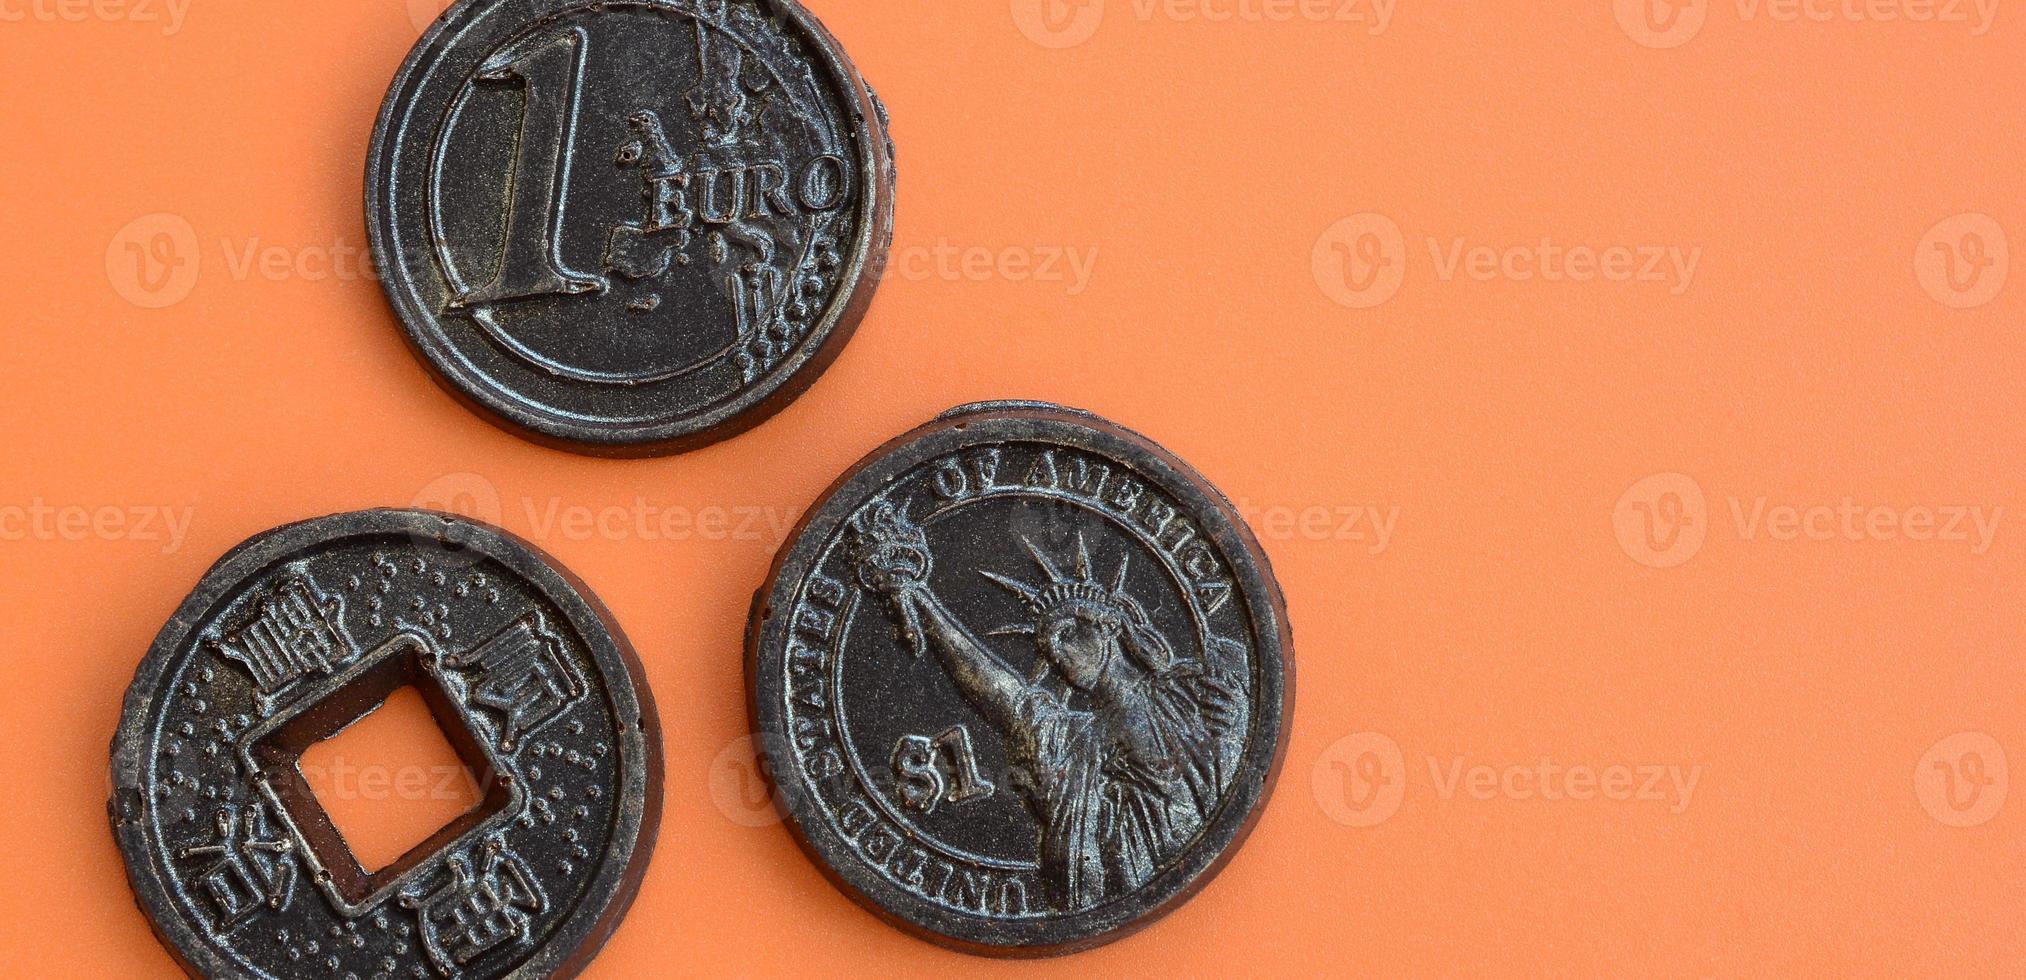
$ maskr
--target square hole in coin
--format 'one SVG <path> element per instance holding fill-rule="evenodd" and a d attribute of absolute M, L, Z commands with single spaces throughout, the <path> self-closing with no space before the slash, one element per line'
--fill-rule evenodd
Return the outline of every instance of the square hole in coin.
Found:
<path fill-rule="evenodd" d="M 385 869 L 438 831 L 477 807 L 482 799 L 476 774 L 467 766 L 443 733 L 419 691 L 412 685 L 397 689 L 382 706 L 337 735 L 317 743 L 303 753 L 299 765 L 307 783 L 360 866 L 369 873 Z"/>
<path fill-rule="evenodd" d="M 262 725 L 247 749 L 248 760 L 311 852 L 322 883 L 345 906 L 362 907 L 402 876 L 508 808 L 517 795 L 509 780 L 494 772 L 488 755 L 432 672 L 437 656 L 421 638 L 403 635 L 370 653 L 335 681 L 335 686 Z"/>

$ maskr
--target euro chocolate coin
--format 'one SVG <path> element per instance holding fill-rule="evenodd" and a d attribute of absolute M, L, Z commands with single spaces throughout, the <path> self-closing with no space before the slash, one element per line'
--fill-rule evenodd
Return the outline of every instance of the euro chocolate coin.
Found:
<path fill-rule="evenodd" d="M 444 387 L 489 419 L 523 436 L 564 449 L 605 456 L 646 456 L 686 451 L 738 434 L 784 408 L 834 360 L 868 308 L 891 236 L 894 174 L 883 109 L 831 35 L 793 0 L 462 0 L 422 37 L 393 81 L 373 137 L 366 178 L 368 231 L 382 281 L 411 347 Z"/>

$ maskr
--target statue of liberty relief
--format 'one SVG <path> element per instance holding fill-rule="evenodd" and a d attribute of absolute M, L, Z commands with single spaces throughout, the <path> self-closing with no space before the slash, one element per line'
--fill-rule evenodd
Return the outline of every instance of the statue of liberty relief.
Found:
<path fill-rule="evenodd" d="M 1034 644 L 1036 667 L 1025 676 L 998 656 L 953 614 L 927 583 L 931 562 L 925 535 L 889 504 L 880 503 L 860 522 L 854 558 L 861 583 L 887 600 L 917 658 L 932 650 L 970 705 L 1007 741 L 1014 788 L 1039 826 L 1041 874 L 1051 906 L 1062 911 L 1081 910 L 1124 895 L 1143 885 L 1187 845 L 1213 811 L 1236 755 L 1226 745 L 1243 727 L 1247 709 L 1241 684 L 1197 659 L 1178 655 L 1126 588 L 1128 562 L 1123 558 L 1109 585 L 1095 579 L 1083 537 L 1078 536 L 1073 566 L 1068 573 L 1022 538 L 1042 578 L 1029 582 L 988 570 L 981 573 L 1019 596 L 1030 619 L 989 633 L 1027 637 Z"/>

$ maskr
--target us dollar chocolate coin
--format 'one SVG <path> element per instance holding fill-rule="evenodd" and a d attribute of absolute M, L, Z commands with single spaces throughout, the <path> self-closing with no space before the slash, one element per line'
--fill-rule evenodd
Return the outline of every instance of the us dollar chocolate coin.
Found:
<path fill-rule="evenodd" d="M 536 441 L 597 456 L 644 456 L 686 451 L 738 434 L 781 410 L 833 362 L 868 308 L 891 238 L 894 171 L 883 109 L 832 36 L 794 0 L 461 0 L 426 33 L 398 72 L 379 117 L 368 160 L 366 213 L 376 265 L 411 347 L 446 388 L 489 419 Z"/>
<path fill-rule="evenodd" d="M 1193 469 L 1149 440 L 1089 414 L 1040 403 L 995 403 L 958 409 L 892 442 L 852 468 L 804 518 L 756 599 L 748 636 L 750 705 L 787 823 L 839 889 L 879 915 L 923 937 L 967 952 L 1014 956 L 1056 955 L 1103 944 L 1143 927 L 1196 893 L 1231 857 L 1262 810 L 1282 756 L 1291 701 L 1292 649 L 1283 600 L 1262 550 L 1233 507 Z"/>
<path fill-rule="evenodd" d="M 372 511 L 293 524 L 259 535 L 222 557 L 176 611 L 138 667 L 112 745 L 110 819 L 138 904 L 167 948 L 191 975 L 214 977 L 537 977 L 575 974 L 617 927 L 647 866 L 660 816 L 661 773 L 659 725 L 638 662 L 611 616 L 585 587 L 529 545 L 499 531 L 454 517 L 407 511 Z M 402 689 L 417 691 L 464 765 L 479 798 L 470 809 L 387 865 L 369 866 L 353 853 L 301 762 L 305 751 L 363 719 Z M 364 794 L 365 775 L 350 784 L 325 779 L 324 792 Z M 394 793 L 419 791 L 406 772 L 392 772 Z"/>

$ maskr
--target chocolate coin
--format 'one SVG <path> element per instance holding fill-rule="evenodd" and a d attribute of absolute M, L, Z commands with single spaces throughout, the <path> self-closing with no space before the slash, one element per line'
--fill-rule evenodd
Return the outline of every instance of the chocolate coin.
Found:
<path fill-rule="evenodd" d="M 1263 552 L 1232 506 L 1195 471 L 1150 440 L 1086 413 L 1035 403 L 998 403 L 958 409 L 882 448 L 847 473 L 801 523 L 757 598 L 748 637 L 751 708 L 789 825 L 813 859 L 851 897 L 901 927 L 959 950 L 996 955 L 1053 955 L 1101 945 L 1146 925 L 1197 892 L 1230 858 L 1262 810 L 1281 758 L 1291 700 L 1292 650 L 1284 604 Z"/>
<path fill-rule="evenodd" d="M 376 511 L 311 520 L 262 534 L 229 553 L 208 572 L 157 637 L 128 692 L 112 751 L 110 819 L 138 904 L 165 945 L 190 974 L 211 977 L 540 977 L 577 973 L 616 928 L 646 868 L 658 825 L 662 774 L 658 723 L 638 662 L 611 617 L 585 587 L 530 546 L 499 531 L 454 517 L 407 511 Z M 384 867 L 366 867 L 353 853 L 303 771 L 303 752 L 367 716 L 403 687 L 419 693 L 479 790 L 477 805 Z"/>
<path fill-rule="evenodd" d="M 462 0 L 425 34 L 396 76 L 377 123 L 366 173 L 368 230 L 379 272 L 411 346 L 444 386 L 489 419 L 536 441 L 596 456 L 646 456 L 686 451 L 738 434 L 784 408 L 835 359 L 869 305 L 891 236 L 894 172 L 882 108 L 827 30 L 793 0 Z"/>

